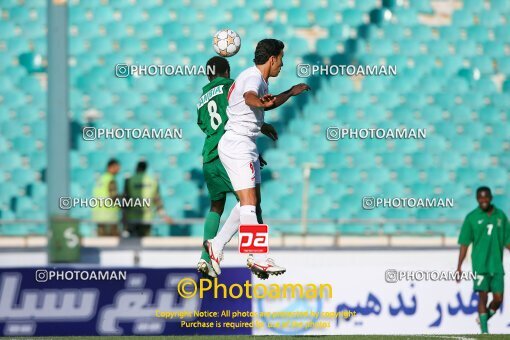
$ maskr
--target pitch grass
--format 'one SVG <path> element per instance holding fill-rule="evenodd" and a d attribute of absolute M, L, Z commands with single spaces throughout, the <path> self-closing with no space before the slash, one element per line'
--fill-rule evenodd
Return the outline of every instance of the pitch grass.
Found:
<path fill-rule="evenodd" d="M 229 336 L 225 335 L 197 336 L 77 336 L 55 337 L 33 337 L 29 338 L 21 337 L 4 337 L 1 339 L 24 340 L 113 340 L 211 340 L 211 338 L 223 338 L 229 340 L 281 340 L 290 338 L 304 340 L 304 338 L 321 340 L 338 339 L 344 340 L 349 339 L 374 340 L 390 340 L 395 339 L 400 340 L 411 339 L 409 340 L 418 339 L 455 340 L 467 340 L 490 339 L 495 340 L 506 339 L 510 339 L 510 335 L 498 334 L 490 335 L 454 335 L 435 335 L 431 334 L 429 335 L 334 335 L 316 336 L 312 335 L 292 336 Z"/>

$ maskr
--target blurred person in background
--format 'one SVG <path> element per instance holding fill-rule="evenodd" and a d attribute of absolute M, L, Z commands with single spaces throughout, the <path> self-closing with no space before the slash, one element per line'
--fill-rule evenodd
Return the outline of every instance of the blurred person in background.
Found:
<path fill-rule="evenodd" d="M 96 222 L 98 227 L 97 232 L 98 236 L 119 236 L 119 227 L 118 229 L 120 209 L 119 207 L 107 207 L 100 205 L 97 206 L 92 209 L 92 219 Z M 110 159 L 107 164 L 106 172 L 99 177 L 93 190 L 93 198 L 110 198 L 115 199 L 119 197 L 118 193 L 118 189 L 116 181 L 116 176 L 120 170 L 120 163 L 115 159 Z"/>
<path fill-rule="evenodd" d="M 165 214 L 163 204 L 159 192 L 159 188 L 157 180 L 152 176 L 147 173 L 148 165 L 146 161 L 139 161 L 136 167 L 136 173 L 131 177 L 126 179 L 124 189 L 124 197 L 127 199 L 141 200 L 150 199 L 150 206 L 130 206 L 125 208 L 124 213 L 125 230 L 129 232 L 130 236 L 142 237 L 150 235 L 151 226 L 154 218 L 154 210 L 158 213 L 159 217 L 169 224 L 172 223 L 172 219 Z"/>

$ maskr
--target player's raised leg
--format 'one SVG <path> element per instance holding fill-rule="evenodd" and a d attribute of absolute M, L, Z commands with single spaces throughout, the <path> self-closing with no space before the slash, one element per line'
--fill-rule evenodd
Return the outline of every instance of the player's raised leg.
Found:
<path fill-rule="evenodd" d="M 223 251 L 224 247 L 232 237 L 237 231 L 239 227 L 240 219 L 240 205 L 241 204 L 237 203 L 232 210 L 229 216 L 225 222 L 219 233 L 213 238 L 207 239 L 203 242 L 204 249 L 208 254 L 211 260 L 211 264 L 213 268 L 217 275 L 221 274 L 220 262 L 222 261 L 223 257 Z"/>
<path fill-rule="evenodd" d="M 247 261 L 247 265 L 255 275 L 262 279 L 268 278 L 268 275 L 280 275 L 285 273 L 286 269 L 282 267 L 277 265 L 273 259 L 269 258 L 267 254 L 252 254 L 248 257 Z M 261 204 L 261 199 L 260 184 L 257 184 L 255 188 L 256 199 L 258 203 L 256 209 L 256 214 L 257 222 L 261 224 L 263 223 L 262 216 Z"/>
<path fill-rule="evenodd" d="M 493 293 L 493 299 L 490 303 L 488 307 L 488 319 L 489 319 L 496 314 L 497 311 L 500 307 L 503 301 L 503 293 Z"/>
<path fill-rule="evenodd" d="M 203 237 L 204 241 L 214 237 L 217 233 L 219 228 L 220 223 L 220 219 L 224 209 L 226 199 L 224 196 L 221 200 L 211 201 L 211 208 L 206 217 L 204 225 L 204 235 Z M 207 251 L 204 248 L 202 251 L 201 258 L 197 266 L 197 270 L 205 276 L 216 277 L 217 275 L 210 263 L 211 261 L 210 257 Z"/>

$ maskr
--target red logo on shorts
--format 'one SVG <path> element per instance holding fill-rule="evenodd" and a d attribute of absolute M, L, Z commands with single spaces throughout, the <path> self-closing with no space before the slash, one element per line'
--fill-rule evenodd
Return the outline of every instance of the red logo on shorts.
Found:
<path fill-rule="evenodd" d="M 259 224 L 257 225 L 241 225 L 239 228 L 239 253 L 268 253 L 268 226 L 264 224 Z"/>

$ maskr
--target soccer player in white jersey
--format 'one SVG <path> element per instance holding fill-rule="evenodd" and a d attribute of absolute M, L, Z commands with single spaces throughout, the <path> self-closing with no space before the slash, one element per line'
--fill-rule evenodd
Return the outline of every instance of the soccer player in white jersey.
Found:
<path fill-rule="evenodd" d="M 214 271 L 219 275 L 221 271 L 219 264 L 223 257 L 223 248 L 237 231 L 240 225 L 250 225 L 262 223 L 261 211 L 256 209 L 261 198 L 260 191 L 260 168 L 259 155 L 255 141 L 260 132 L 277 137 L 276 132 L 269 124 L 264 124 L 264 111 L 276 108 L 286 102 L 290 97 L 298 95 L 309 89 L 308 85 L 302 83 L 295 85 L 288 90 L 276 96 L 269 94 L 268 89 L 268 83 L 269 77 L 277 77 L 283 65 L 284 43 L 275 39 L 264 39 L 257 44 L 254 60 L 255 65 L 241 72 L 229 90 L 227 113 L 229 119 L 225 127 L 226 132 L 222 137 L 218 145 L 219 157 L 227 172 L 238 197 L 240 201 L 233 209 L 223 227 L 214 239 L 204 241 L 204 246 L 209 253 Z M 285 273 L 285 268 L 279 266 L 265 254 L 255 254 L 248 257 L 248 267 L 260 278 Z M 264 131 L 269 128 L 273 131 Z"/>

